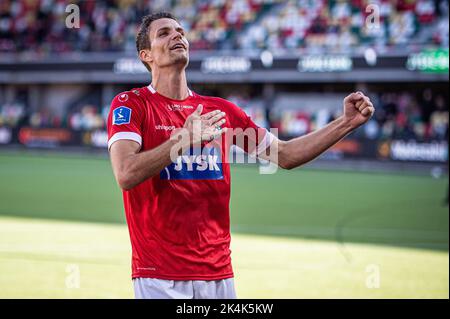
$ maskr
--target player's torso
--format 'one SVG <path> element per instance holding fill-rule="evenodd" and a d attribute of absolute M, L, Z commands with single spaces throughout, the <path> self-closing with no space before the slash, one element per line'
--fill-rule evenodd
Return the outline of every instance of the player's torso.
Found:
<path fill-rule="evenodd" d="M 142 97 L 146 116 L 144 122 L 141 151 L 152 149 L 167 141 L 176 129 L 182 128 L 188 116 L 197 108 L 199 104 L 203 104 L 203 110 L 202 114 L 221 108 L 221 106 L 212 102 L 206 98 L 192 93 L 187 99 L 180 101 L 167 98 L 162 96 L 157 93 L 153 93 L 146 87 L 138 90 L 138 94 Z M 159 175 L 159 180 L 200 180 L 207 181 L 218 180 L 216 181 L 225 180 L 228 184 L 229 167 L 225 160 L 229 154 L 224 139 L 217 139 L 214 143 L 198 146 L 190 149 L 189 152 L 178 157 L 176 161 L 163 169 Z"/>
<path fill-rule="evenodd" d="M 127 209 L 127 220 L 130 225 L 146 225 L 140 228 L 131 227 L 134 245 L 139 246 L 140 258 L 145 259 L 148 254 L 152 253 L 151 259 L 165 261 L 163 254 L 158 253 L 170 250 L 179 256 L 190 256 L 190 250 L 210 251 L 214 247 L 214 254 L 219 254 L 228 268 L 229 260 L 224 257 L 229 256 L 227 248 L 229 244 L 229 220 L 230 174 L 228 163 L 223 163 L 228 153 L 225 142 L 220 142 L 209 148 L 191 149 L 189 154 L 184 154 L 163 169 L 159 174 L 148 179 L 125 194 L 125 200 Z M 195 94 L 183 101 L 170 100 L 145 88 L 130 91 L 130 95 L 139 95 L 139 99 L 131 98 L 141 105 L 140 112 L 143 112 L 140 131 L 142 136 L 141 152 L 151 150 L 167 141 L 175 129 L 183 127 L 187 117 L 197 108 L 198 104 L 203 104 L 203 114 L 221 107 L 205 98 Z M 144 246 L 142 238 L 146 238 Z"/>

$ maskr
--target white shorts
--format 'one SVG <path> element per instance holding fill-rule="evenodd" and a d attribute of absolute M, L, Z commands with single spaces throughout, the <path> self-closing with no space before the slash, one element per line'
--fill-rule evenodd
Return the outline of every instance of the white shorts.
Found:
<path fill-rule="evenodd" d="M 135 297 L 137 299 L 236 299 L 236 296 L 233 277 L 231 278 L 220 280 L 202 281 L 198 280 L 189 281 L 169 280 L 150 278 L 134 278 L 133 282 Z"/>

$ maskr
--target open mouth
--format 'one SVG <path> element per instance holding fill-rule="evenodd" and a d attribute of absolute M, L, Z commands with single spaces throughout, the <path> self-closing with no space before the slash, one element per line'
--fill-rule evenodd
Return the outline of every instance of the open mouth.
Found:
<path fill-rule="evenodd" d="M 173 46 L 172 46 L 170 50 L 183 49 L 185 50 L 186 49 L 184 45 L 182 44 L 177 44 Z"/>

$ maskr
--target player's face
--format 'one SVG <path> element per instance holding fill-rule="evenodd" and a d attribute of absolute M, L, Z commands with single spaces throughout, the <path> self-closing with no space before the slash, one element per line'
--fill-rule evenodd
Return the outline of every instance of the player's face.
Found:
<path fill-rule="evenodd" d="M 183 29 L 176 20 L 167 18 L 163 18 L 152 22 L 150 29 L 151 53 L 151 62 L 152 68 L 165 67 L 172 65 L 176 65 L 184 67 L 187 66 L 189 59 L 189 44 L 187 40 Z"/>

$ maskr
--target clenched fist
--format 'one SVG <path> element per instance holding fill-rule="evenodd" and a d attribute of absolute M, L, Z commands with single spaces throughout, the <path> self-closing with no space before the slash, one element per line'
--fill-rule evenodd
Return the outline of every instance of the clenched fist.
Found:
<path fill-rule="evenodd" d="M 365 123 L 371 118 L 375 111 L 375 109 L 370 99 L 361 92 L 357 92 L 349 95 L 344 99 L 344 114 L 343 116 L 345 121 L 350 124 L 353 129 L 355 129 Z"/>

